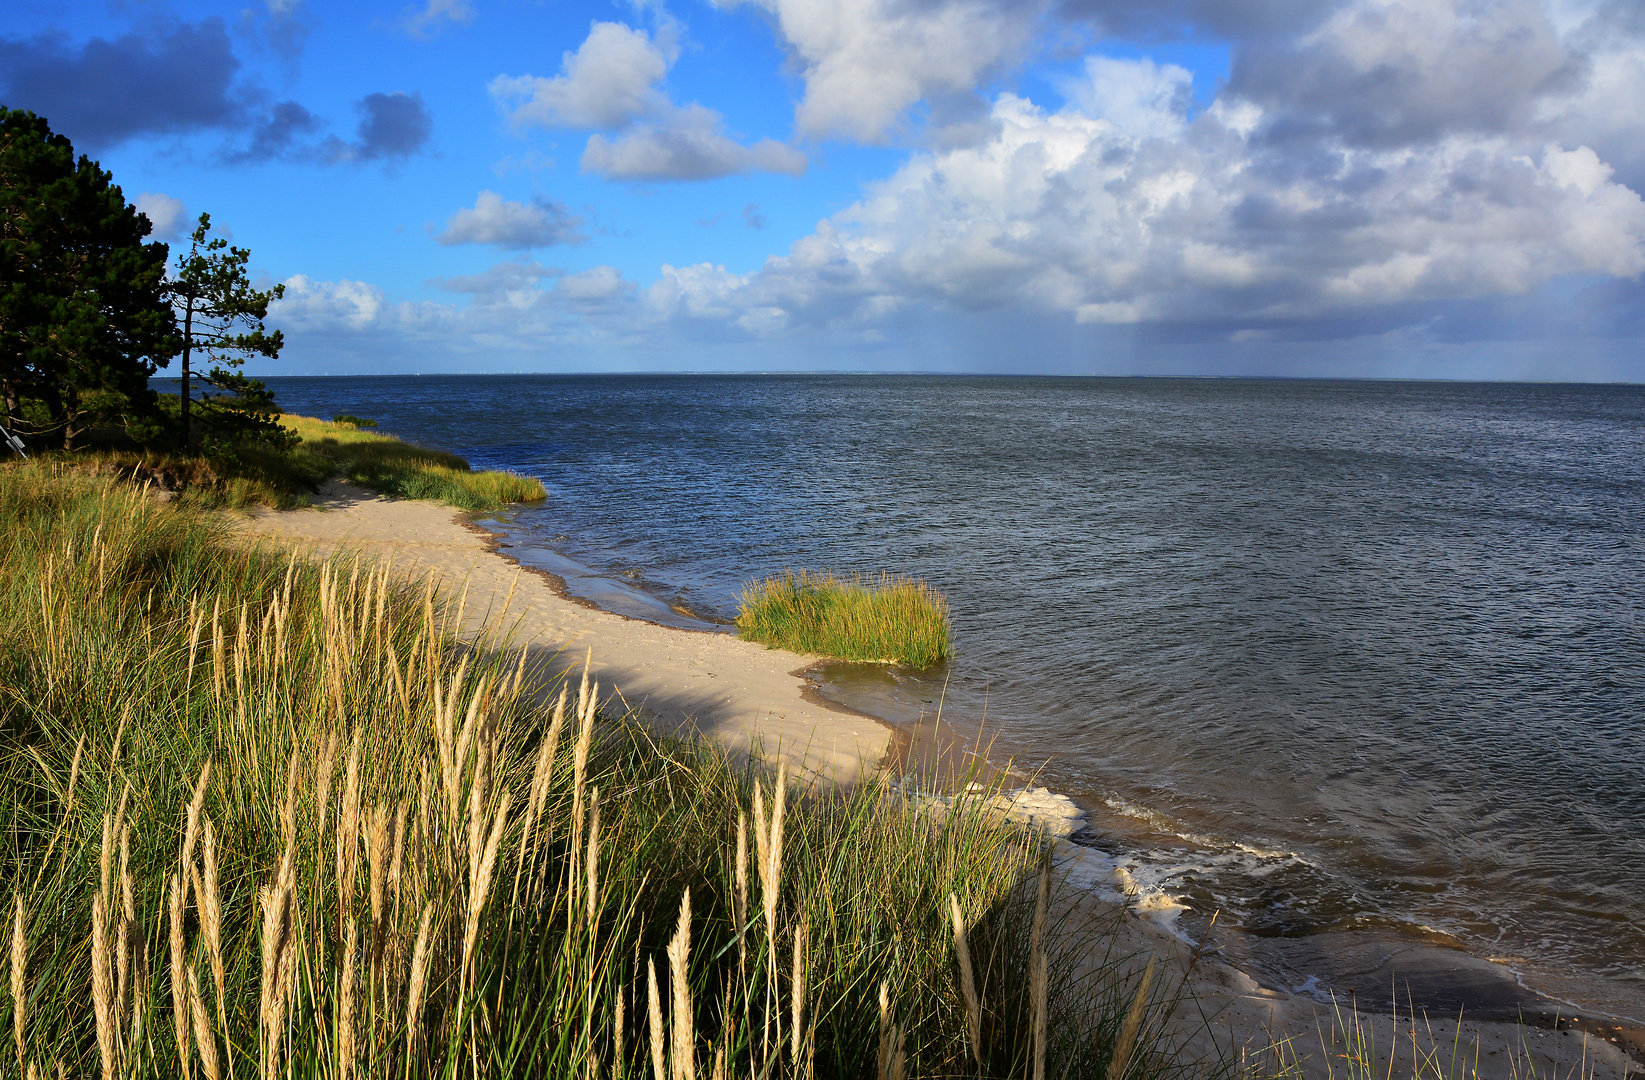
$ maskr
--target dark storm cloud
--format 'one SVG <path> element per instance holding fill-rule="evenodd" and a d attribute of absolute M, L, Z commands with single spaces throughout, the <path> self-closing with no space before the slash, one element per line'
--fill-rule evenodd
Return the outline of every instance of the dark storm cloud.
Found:
<path fill-rule="evenodd" d="M 323 120 L 293 100 L 275 105 L 253 129 L 251 141 L 245 148 L 222 155 L 228 163 L 239 164 L 276 159 L 330 164 L 403 160 L 424 148 L 432 131 L 432 117 L 419 95 L 399 93 L 371 93 L 355 105 L 361 117 L 354 142 L 333 136 L 320 138 L 325 125 Z"/>
<path fill-rule="evenodd" d="M 1316 25 L 1338 5 L 1338 0 L 1063 0 L 1058 10 L 1065 18 L 1092 23 L 1104 33 L 1139 40 L 1205 35 L 1239 41 L 1279 34 L 1298 34 Z"/>
<path fill-rule="evenodd" d="M 239 66 L 223 23 L 214 17 L 195 24 L 176 24 L 152 33 L 130 33 L 111 40 L 96 38 L 74 48 L 58 33 L 28 39 L 0 38 L 0 100 L 13 108 L 27 108 L 47 118 L 56 130 L 69 135 L 78 148 L 92 153 L 136 136 L 235 126 L 242 119 L 242 109 L 233 86 Z"/>
<path fill-rule="evenodd" d="M 1525 131 L 1542 100 L 1581 90 L 1588 71 L 1587 57 L 1563 43 L 1541 5 L 1530 0 L 1512 0 L 1467 13 L 1443 3 L 1415 7 L 1360 5 L 1338 14 L 1318 33 L 1303 39 L 1273 39 L 1252 44 L 1235 52 L 1228 89 L 1274 112 L 1273 134 L 1279 138 L 1338 136 L 1350 145 L 1383 148 L 1429 141 L 1459 132 L 1495 134 Z"/>
<path fill-rule="evenodd" d="M 230 163 L 242 163 L 289 157 L 299 157 L 313 152 L 306 142 L 320 130 L 321 120 L 297 102 L 287 101 L 275 105 L 253 130 L 251 142 L 245 149 L 224 155 Z"/>
<path fill-rule="evenodd" d="M 1526 133 L 1537 125 L 1540 106 L 1582 91 L 1590 72 L 1589 46 L 1645 31 L 1645 10 L 1635 3 L 1610 0 L 1593 13 L 1586 29 L 1563 40 L 1539 0 L 1501 0 L 1483 5 L 1463 0 L 1435 0 L 1422 4 L 1370 4 L 1339 0 L 1065 0 L 1058 9 L 1065 18 L 1087 23 L 1103 34 L 1142 41 L 1184 37 L 1227 41 L 1232 49 L 1228 94 L 1258 103 L 1266 110 L 1268 136 L 1289 142 L 1337 138 L 1351 146 L 1387 148 L 1427 142 L 1457 133 Z"/>
<path fill-rule="evenodd" d="M 358 127 L 357 157 L 363 160 L 403 159 L 423 149 L 432 132 L 432 117 L 420 95 L 396 92 L 368 94 L 358 105 L 363 117 Z"/>

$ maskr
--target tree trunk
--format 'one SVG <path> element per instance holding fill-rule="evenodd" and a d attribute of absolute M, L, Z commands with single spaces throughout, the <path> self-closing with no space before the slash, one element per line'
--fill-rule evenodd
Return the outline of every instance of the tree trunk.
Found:
<path fill-rule="evenodd" d="M 77 390 L 71 385 L 63 396 L 62 417 L 63 449 L 67 451 L 74 451 L 76 436 L 83 432 L 84 428 L 76 425 L 82 413 L 78 410 L 79 396 Z"/>
<path fill-rule="evenodd" d="M 181 409 L 182 441 L 183 451 L 187 451 L 190 444 L 190 360 L 192 344 L 192 325 L 193 301 L 191 298 L 186 304 L 183 348 L 181 366 Z"/>
<path fill-rule="evenodd" d="M 57 386 L 49 380 L 42 389 L 42 395 L 48 407 L 53 425 L 46 431 L 44 441 L 49 445 L 53 437 L 63 433 L 65 440 L 65 449 L 72 449 L 72 436 L 68 434 L 69 425 L 63 398 Z"/>
<path fill-rule="evenodd" d="M 16 383 L 9 379 L 0 380 L 0 393 L 3 393 L 7 428 L 15 434 L 21 426 L 21 407 L 20 396 Z"/>

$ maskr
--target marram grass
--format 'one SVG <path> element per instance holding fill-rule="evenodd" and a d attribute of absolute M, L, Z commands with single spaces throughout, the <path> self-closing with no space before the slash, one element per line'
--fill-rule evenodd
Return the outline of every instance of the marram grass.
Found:
<path fill-rule="evenodd" d="M 746 586 L 740 599 L 736 623 L 739 637 L 777 647 L 849 661 L 890 662 L 917 668 L 926 668 L 951 657 L 951 634 L 946 598 L 923 581 L 883 574 L 876 578 L 803 572 L 789 572 Z"/>
<path fill-rule="evenodd" d="M 934 816 L 884 782 L 844 791 L 775 778 L 695 740 L 659 737 L 602 704 L 601 690 L 487 634 L 458 641 L 438 594 L 380 564 L 340 559 L 313 566 L 284 551 L 230 544 L 216 515 L 68 470 L 30 464 L 0 469 L 0 1013 L 0 1075 L 223 1078 L 478 1077 L 724 1078 L 1071 1077 L 1148 1080 L 1184 1073 L 1158 1042 L 1171 1002 L 1128 981 L 1046 917 L 1037 835 L 989 816 L 976 798 Z"/>

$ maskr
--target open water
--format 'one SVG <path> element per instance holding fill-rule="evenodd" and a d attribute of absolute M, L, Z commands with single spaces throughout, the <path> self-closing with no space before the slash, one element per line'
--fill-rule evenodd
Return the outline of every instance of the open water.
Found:
<path fill-rule="evenodd" d="M 1178 926 L 1192 937 L 1215 909 L 1268 983 L 1325 987 L 1353 966 L 1298 943 L 1406 940 L 1461 948 L 1562 1001 L 1640 1021 L 1645 1008 L 1645 387 L 1551 385 L 851 376 L 497 376 L 271 380 L 285 408 L 309 415 L 355 412 L 408 439 L 542 478 L 551 498 L 505 521 L 515 555 L 554 569 L 602 604 L 664 620 L 729 618 L 745 581 L 792 567 L 923 576 L 951 598 L 958 655 L 945 671 L 829 670 L 826 692 L 890 719 L 908 721 L 946 695 L 944 718 L 967 733 L 986 721 L 995 759 L 1013 758 L 1094 812 L 1088 842 L 1127 862 L 1143 887 L 1186 904 Z"/>

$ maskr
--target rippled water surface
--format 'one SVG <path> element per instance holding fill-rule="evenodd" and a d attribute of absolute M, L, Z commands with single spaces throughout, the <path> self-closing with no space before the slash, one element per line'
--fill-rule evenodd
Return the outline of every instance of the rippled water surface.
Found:
<path fill-rule="evenodd" d="M 949 680 L 946 718 L 973 731 L 986 711 L 996 755 L 1044 765 L 1044 779 L 1096 811 L 1097 832 L 1126 837 L 1144 877 L 1255 935 L 1288 938 L 1363 927 L 1426 927 L 1523 972 L 1527 982 L 1588 1006 L 1645 1018 L 1645 542 L 1645 389 L 1635 387 L 842 376 L 780 377 L 526 377 L 273 379 L 280 400 L 295 413 L 370 415 L 399 435 L 542 478 L 552 498 L 514 516 L 515 537 L 704 615 L 729 616 L 745 580 L 787 568 L 906 572 L 926 578 L 951 597 L 958 657 L 947 672 L 842 674 L 834 691 L 884 712 L 917 709 Z"/>

